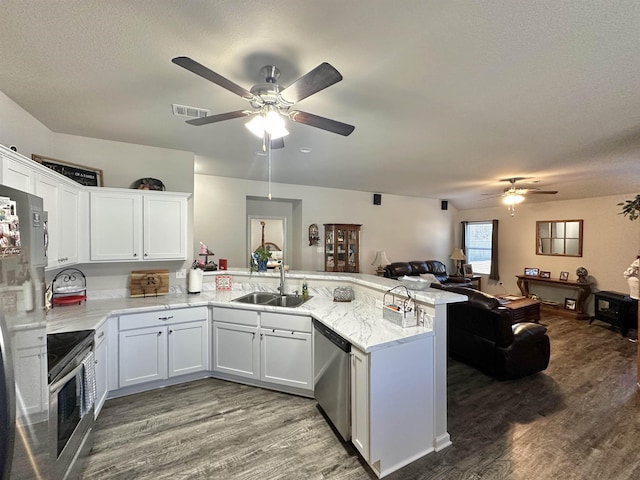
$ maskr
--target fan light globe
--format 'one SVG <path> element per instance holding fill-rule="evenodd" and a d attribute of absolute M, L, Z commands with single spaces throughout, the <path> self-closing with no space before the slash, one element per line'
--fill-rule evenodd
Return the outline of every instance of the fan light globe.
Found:
<path fill-rule="evenodd" d="M 281 115 L 277 112 L 272 110 L 265 115 L 264 114 L 256 115 L 252 120 L 244 125 L 255 135 L 260 138 L 264 138 L 265 131 L 270 135 L 272 139 L 275 139 L 283 137 L 289 134 L 285 127 L 285 122 Z"/>

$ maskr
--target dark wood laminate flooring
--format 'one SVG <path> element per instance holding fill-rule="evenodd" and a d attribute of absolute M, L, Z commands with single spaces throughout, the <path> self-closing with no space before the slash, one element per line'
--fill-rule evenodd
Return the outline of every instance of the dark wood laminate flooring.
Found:
<path fill-rule="evenodd" d="M 448 369 L 448 420 L 453 446 L 429 455 L 386 477 L 391 480 L 476 479 L 542 480 L 547 479 L 640 479 L 640 396 L 636 383 L 636 345 L 598 321 L 589 326 L 587 322 L 546 314 L 541 322 L 549 327 L 552 352 L 550 367 L 543 373 L 517 380 L 498 382 L 465 365 L 451 360 Z M 95 444 L 82 477 L 88 480 L 115 479 L 332 479 L 365 480 L 375 478 L 349 444 L 341 443 L 318 411 L 313 400 L 213 379 L 205 380 L 107 401 L 97 422 Z"/>

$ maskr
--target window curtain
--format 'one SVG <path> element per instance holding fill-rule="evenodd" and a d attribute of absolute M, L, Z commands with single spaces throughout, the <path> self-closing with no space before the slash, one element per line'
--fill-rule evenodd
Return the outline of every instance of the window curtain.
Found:
<path fill-rule="evenodd" d="M 490 270 L 489 279 L 497 281 L 501 280 L 500 279 L 499 275 L 498 252 L 498 220 L 494 219 L 492 222 L 492 251 L 491 266 Z"/>
<path fill-rule="evenodd" d="M 461 224 L 462 229 L 461 234 L 461 248 L 466 257 L 466 230 L 468 223 L 467 221 L 462 221 Z"/>

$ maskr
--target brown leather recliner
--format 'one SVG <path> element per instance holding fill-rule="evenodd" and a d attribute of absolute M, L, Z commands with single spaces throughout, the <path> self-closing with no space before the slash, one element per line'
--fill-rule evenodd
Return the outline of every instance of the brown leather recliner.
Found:
<path fill-rule="evenodd" d="M 547 369 L 550 356 L 550 342 L 544 326 L 536 323 L 524 322 L 512 324 L 512 312 L 501 305 L 495 297 L 471 288 L 455 286 L 443 286 L 431 285 L 434 287 L 468 296 L 468 301 L 464 302 L 447 304 L 448 346 L 450 355 L 478 369 L 488 375 L 500 379 L 513 379 L 529 375 Z"/>

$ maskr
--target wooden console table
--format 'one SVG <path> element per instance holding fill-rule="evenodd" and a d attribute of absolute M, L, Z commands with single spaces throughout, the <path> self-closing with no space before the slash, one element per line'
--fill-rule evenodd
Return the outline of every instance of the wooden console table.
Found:
<path fill-rule="evenodd" d="M 517 275 L 517 284 L 522 294 L 523 295 L 528 297 L 530 293 L 529 290 L 529 283 L 533 283 L 542 284 L 549 287 L 564 288 L 573 289 L 577 290 L 576 309 L 576 315 L 577 319 L 590 319 L 590 315 L 586 311 L 585 304 L 586 299 L 591 295 L 591 283 L 580 283 L 572 281 L 565 281 L 561 280 L 521 275 Z"/>

